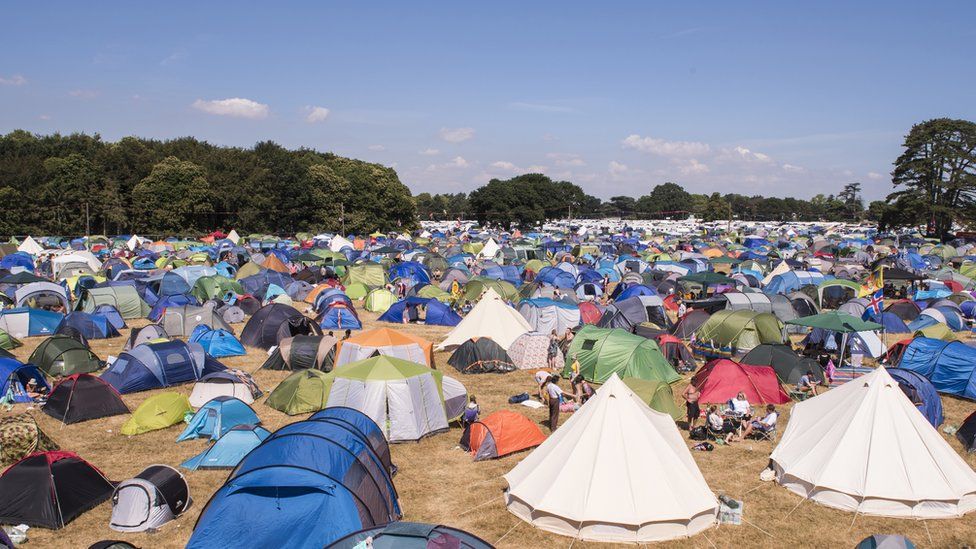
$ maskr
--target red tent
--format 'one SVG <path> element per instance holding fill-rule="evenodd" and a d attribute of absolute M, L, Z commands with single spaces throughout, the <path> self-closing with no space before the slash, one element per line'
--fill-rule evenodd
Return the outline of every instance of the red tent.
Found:
<path fill-rule="evenodd" d="M 899 341 L 890 346 L 886 352 L 882 357 L 882 362 L 889 365 L 894 366 L 899 363 L 904 352 L 907 347 L 914 339 L 910 337 Z"/>
<path fill-rule="evenodd" d="M 783 404 L 790 401 L 789 397 L 780 385 L 773 368 L 769 366 L 746 365 L 727 359 L 715 359 L 706 364 L 692 377 L 692 382 L 701 392 L 701 401 L 705 403 L 723 403 L 735 397 L 741 390 L 751 404 Z"/>
<path fill-rule="evenodd" d="M 524 416 L 515 412 L 507 410 L 499 410 L 472 424 L 466 429 L 461 441 L 461 445 L 470 451 L 475 461 L 496 458 L 540 445 L 546 438 L 537 424 Z"/>
<path fill-rule="evenodd" d="M 597 324 L 602 316 L 603 313 L 599 306 L 590 301 L 585 301 L 579 304 L 579 309 L 582 320 L 584 324 Z"/>

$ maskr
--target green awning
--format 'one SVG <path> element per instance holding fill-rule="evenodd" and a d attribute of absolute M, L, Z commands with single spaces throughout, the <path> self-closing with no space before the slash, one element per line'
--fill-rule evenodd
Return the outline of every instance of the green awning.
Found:
<path fill-rule="evenodd" d="M 848 333 L 864 331 L 874 331 L 883 329 L 882 325 L 877 323 L 863 320 L 855 316 L 839 311 L 832 311 L 830 312 L 813 315 L 793 320 L 787 321 L 786 324 L 796 325 L 822 329 L 840 333 Z"/>

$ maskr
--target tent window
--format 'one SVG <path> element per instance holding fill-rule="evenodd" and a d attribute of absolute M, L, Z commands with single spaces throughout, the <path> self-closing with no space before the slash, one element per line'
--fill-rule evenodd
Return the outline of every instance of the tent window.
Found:
<path fill-rule="evenodd" d="M 595 347 L 596 341 L 597 340 L 593 340 L 589 339 L 583 342 L 582 347 L 583 350 L 591 350 Z"/>

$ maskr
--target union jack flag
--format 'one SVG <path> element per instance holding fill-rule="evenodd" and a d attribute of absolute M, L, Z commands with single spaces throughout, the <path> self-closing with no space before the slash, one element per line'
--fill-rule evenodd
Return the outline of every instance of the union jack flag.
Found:
<path fill-rule="evenodd" d="M 883 311 L 884 302 L 883 293 L 883 289 L 879 289 L 871 296 L 870 300 L 862 317 L 863 321 L 873 316 L 877 316 L 880 317 Z"/>

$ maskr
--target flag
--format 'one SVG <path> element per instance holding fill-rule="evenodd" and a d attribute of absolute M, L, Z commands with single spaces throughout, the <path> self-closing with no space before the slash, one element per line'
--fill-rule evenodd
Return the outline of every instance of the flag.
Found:
<path fill-rule="evenodd" d="M 884 300 L 883 293 L 883 288 L 877 290 L 871 297 L 865 311 L 862 315 L 862 320 L 867 320 L 873 316 L 879 318 L 883 311 Z"/>

